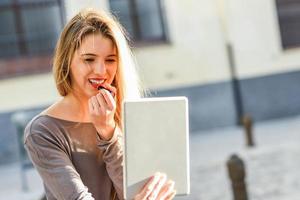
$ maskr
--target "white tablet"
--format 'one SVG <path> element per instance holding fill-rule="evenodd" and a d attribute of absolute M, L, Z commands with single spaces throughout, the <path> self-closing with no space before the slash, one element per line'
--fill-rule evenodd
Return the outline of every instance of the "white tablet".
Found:
<path fill-rule="evenodd" d="M 162 172 L 167 174 L 168 178 L 175 181 L 175 189 L 178 195 L 186 195 L 190 193 L 189 153 L 189 133 L 188 110 L 188 101 L 186 97 L 159 97 L 155 98 L 144 98 L 134 101 L 130 100 L 124 102 L 123 118 L 124 132 L 124 195 L 125 199 L 132 199 L 139 192 L 149 179 L 156 172 Z"/>

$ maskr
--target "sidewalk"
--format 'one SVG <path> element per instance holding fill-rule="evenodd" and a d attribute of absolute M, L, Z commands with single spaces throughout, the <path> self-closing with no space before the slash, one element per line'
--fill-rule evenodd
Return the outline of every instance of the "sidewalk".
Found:
<path fill-rule="evenodd" d="M 21 183 L 20 168 L 19 164 L 17 163 L 13 163 L 15 164 L 10 164 L 5 166 L 1 166 L 0 169 L 0 200 L 38 200 L 42 197 L 43 193 L 43 188 L 42 181 L 37 173 L 34 169 L 27 170 L 26 172 L 26 176 L 29 183 L 29 187 L 28 191 L 22 191 Z"/>
<path fill-rule="evenodd" d="M 198 134 L 194 134 L 191 138 L 191 195 L 186 199 L 209 200 L 232 200 L 231 187 L 227 173 L 226 162 L 232 153 L 236 153 L 244 160 L 246 169 L 246 181 L 250 200 L 300 200 L 300 132 L 300 116 L 291 118 L 279 120 L 274 120 L 255 124 L 254 131 L 254 136 L 256 144 L 256 148 L 248 148 L 245 146 L 244 133 L 242 129 L 238 127 L 204 132 Z"/>
<path fill-rule="evenodd" d="M 226 162 L 232 153 L 237 153 L 244 160 L 247 172 L 246 178 L 249 196 L 249 200 L 293 200 L 300 199 L 300 132 L 300 116 L 296 117 L 278 120 L 274 120 L 255 124 L 253 132 L 256 144 L 256 148 L 249 148 L 245 147 L 244 132 L 240 127 L 234 127 L 191 133 L 190 138 L 191 174 L 191 194 L 187 197 L 175 198 L 181 200 L 185 199 L 202 200 L 232 200 L 231 191 L 231 186 L 227 175 Z M 20 181 L 20 173 L 18 163 L 5 166 L 0 166 L 0 200 L 4 199 L 17 200 L 38 200 L 41 196 L 43 192 L 43 187 L 40 179 L 35 170 L 31 170 L 27 171 L 27 176 L 30 181 L 29 192 L 22 192 Z"/>

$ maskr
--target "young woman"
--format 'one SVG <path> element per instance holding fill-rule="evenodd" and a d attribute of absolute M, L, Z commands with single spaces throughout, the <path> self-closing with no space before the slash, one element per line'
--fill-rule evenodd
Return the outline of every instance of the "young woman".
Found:
<path fill-rule="evenodd" d="M 122 164 L 123 158 L 122 143 L 121 106 L 124 98 L 138 98 L 140 94 L 132 57 L 123 31 L 119 23 L 108 14 L 89 9 L 80 12 L 69 21 L 62 31 L 56 47 L 54 59 L 53 70 L 56 86 L 62 99 L 55 103 L 35 117 L 27 126 L 25 130 L 25 146 L 34 165 L 42 177 L 47 199 L 52 200 L 57 199 L 62 200 L 123 199 L 123 175 Z M 135 199 L 172 199 L 175 195 L 174 182 L 167 179 L 165 174 L 156 173 L 136 196 Z"/>

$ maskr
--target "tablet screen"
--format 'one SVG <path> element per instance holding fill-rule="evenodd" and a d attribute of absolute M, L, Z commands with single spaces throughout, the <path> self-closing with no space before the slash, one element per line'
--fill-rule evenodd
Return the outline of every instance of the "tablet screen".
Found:
<path fill-rule="evenodd" d="M 189 163 L 189 142 L 188 101 L 186 97 L 161 97 L 157 98 L 145 98 L 134 101 L 124 101 L 123 121 L 124 129 L 124 198 L 131 199 L 139 192 L 149 179 L 156 172 L 162 172 L 167 174 L 168 178 L 175 181 L 175 189 L 178 195 L 184 195 L 189 194 L 190 190 Z"/>

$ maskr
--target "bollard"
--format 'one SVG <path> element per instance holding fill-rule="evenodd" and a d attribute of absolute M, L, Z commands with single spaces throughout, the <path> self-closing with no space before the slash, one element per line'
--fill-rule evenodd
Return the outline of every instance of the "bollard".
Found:
<path fill-rule="evenodd" d="M 252 120 L 250 116 L 248 115 L 244 115 L 242 118 L 242 123 L 245 131 L 246 143 L 248 147 L 253 147 L 254 145 L 253 135 L 252 128 Z"/>
<path fill-rule="evenodd" d="M 247 192 L 246 188 L 245 179 L 246 174 L 243 161 L 236 155 L 232 155 L 228 161 L 227 160 L 227 165 L 229 176 L 231 180 L 234 199 L 235 200 L 248 200 Z"/>

